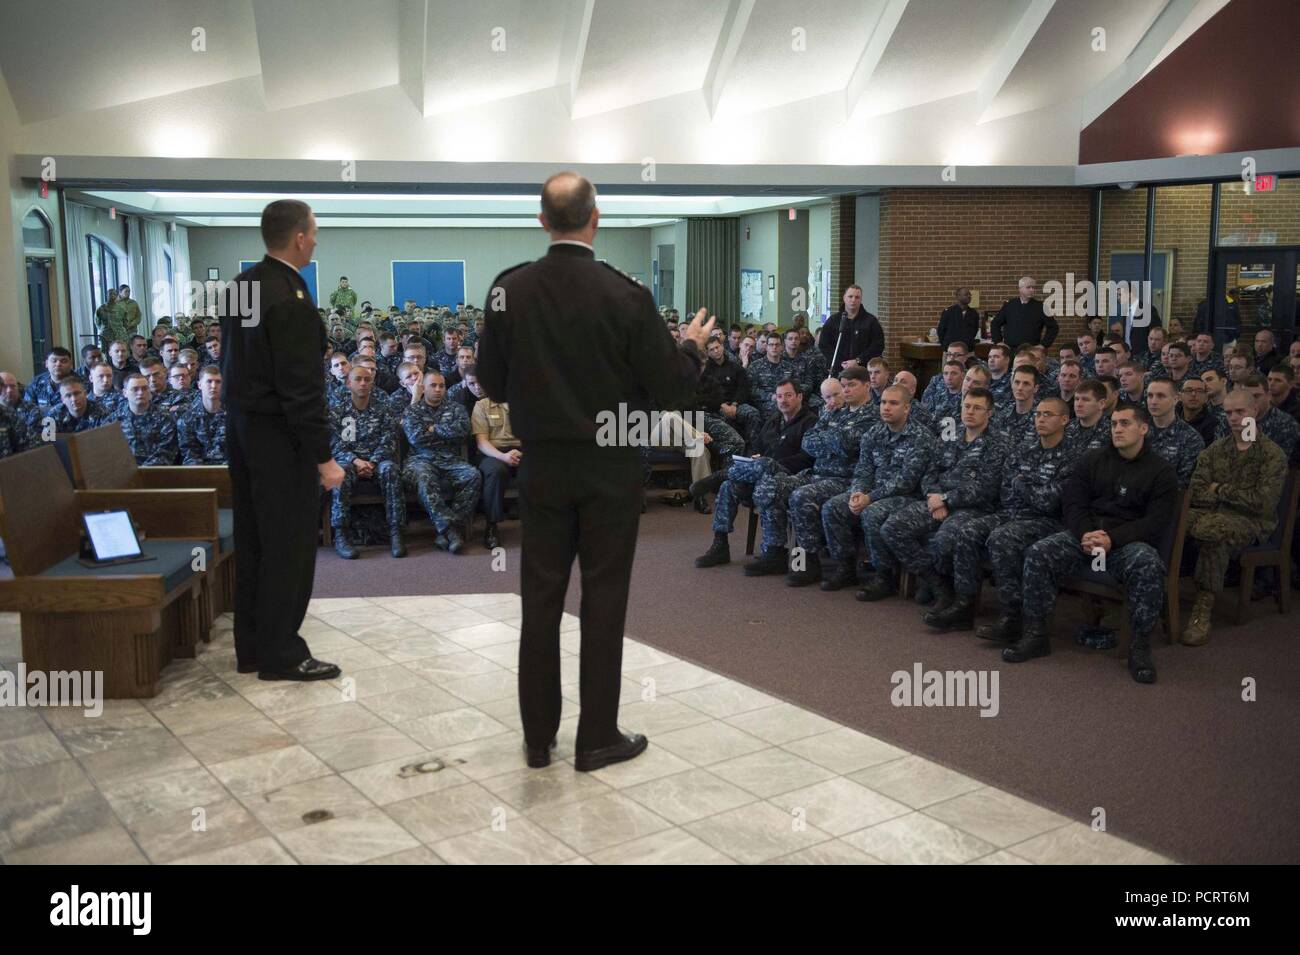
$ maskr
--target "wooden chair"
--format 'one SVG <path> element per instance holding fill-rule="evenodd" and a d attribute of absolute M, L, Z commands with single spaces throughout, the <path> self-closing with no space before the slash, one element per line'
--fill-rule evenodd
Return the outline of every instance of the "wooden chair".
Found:
<path fill-rule="evenodd" d="M 206 639 L 209 623 L 201 609 L 207 572 L 194 569 L 195 548 L 202 548 L 211 562 L 216 520 L 215 498 L 210 490 L 128 490 L 74 491 L 53 446 L 48 445 L 0 461 L 0 530 L 15 577 L 0 581 L 0 610 L 20 613 L 23 659 L 30 670 L 103 671 L 107 698 L 154 697 L 162 668 L 174 657 L 194 657 L 197 639 Z M 141 545 L 151 561 L 89 568 L 79 564 L 82 511 L 125 507 L 147 537 Z"/>
<path fill-rule="evenodd" d="M 1167 528 L 1159 550 L 1166 567 L 1164 586 L 1164 618 L 1168 642 L 1175 643 L 1181 634 L 1179 595 L 1179 573 L 1190 506 L 1190 492 L 1180 491 L 1176 511 L 1176 520 Z M 1060 588 L 1062 592 L 1092 598 L 1092 616 L 1094 625 L 1100 621 L 1102 614 L 1100 601 L 1117 602 L 1123 607 L 1125 596 L 1124 587 L 1108 572 L 1094 571 L 1090 568 L 1067 579 Z M 1120 613 L 1121 626 L 1116 651 L 1119 656 L 1126 657 L 1131 637 L 1129 614 Z"/>
<path fill-rule="evenodd" d="M 212 583 L 205 592 L 205 605 L 209 621 L 234 606 L 235 570 L 234 528 L 231 483 L 228 469 L 225 465 L 139 467 L 118 423 L 75 434 L 59 435 L 57 447 L 66 464 L 75 488 L 88 491 L 128 489 L 145 490 L 181 489 L 190 490 L 209 489 L 215 494 L 216 518 L 216 558 L 210 579 Z M 155 536 L 170 536 L 165 525 Z"/>
<path fill-rule="evenodd" d="M 1244 548 L 1239 557 L 1241 573 L 1234 615 L 1234 623 L 1241 623 L 1247 614 L 1252 594 L 1256 567 L 1278 567 L 1277 605 L 1280 613 L 1288 613 L 1290 604 L 1291 550 L 1298 500 L 1300 496 L 1300 473 L 1294 468 L 1290 468 L 1277 505 L 1278 521 L 1273 533 L 1267 541 Z"/>

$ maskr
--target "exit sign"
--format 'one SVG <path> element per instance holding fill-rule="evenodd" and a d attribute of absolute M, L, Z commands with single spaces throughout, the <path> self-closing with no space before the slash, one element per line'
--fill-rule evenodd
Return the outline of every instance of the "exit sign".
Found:
<path fill-rule="evenodd" d="M 1254 193 L 1263 193 L 1276 191 L 1276 174 L 1255 175 L 1252 191 Z"/>

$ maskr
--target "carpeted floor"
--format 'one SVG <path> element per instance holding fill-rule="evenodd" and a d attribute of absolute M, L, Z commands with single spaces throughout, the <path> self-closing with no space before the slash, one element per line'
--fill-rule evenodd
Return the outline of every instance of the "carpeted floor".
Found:
<path fill-rule="evenodd" d="M 635 638 L 1080 820 L 1102 817 L 1108 831 L 1186 863 L 1297 863 L 1300 856 L 1300 610 L 1282 618 L 1271 603 L 1255 603 L 1249 622 L 1236 628 L 1218 620 L 1209 646 L 1195 649 L 1156 642 L 1159 682 L 1152 687 L 1134 684 L 1119 657 L 1077 647 L 1070 636 L 1081 619 L 1074 601 L 1063 600 L 1057 613 L 1052 656 L 1021 665 L 1002 664 L 996 648 L 966 634 L 934 635 L 919 622 L 917 606 L 894 599 L 871 605 L 858 604 L 848 590 L 833 594 L 787 588 L 781 578 L 743 578 L 743 525 L 732 538 L 732 565 L 700 571 L 692 561 L 709 543 L 708 517 L 652 502 L 642 521 L 626 631 Z M 383 548 L 365 548 L 362 559 L 347 563 L 324 549 L 318 557 L 316 597 L 518 592 L 518 524 L 503 524 L 505 570 L 495 570 L 479 536 L 468 553 L 455 557 L 433 550 L 431 536 L 413 534 L 410 558 L 394 561 Z M 1000 711 L 995 718 L 981 718 L 976 707 L 895 708 L 891 703 L 891 674 L 920 662 L 926 670 L 997 669 L 1000 682 Z M 579 591 L 576 566 L 567 608 L 577 613 Z M 1255 680 L 1257 701 L 1243 702 L 1243 680 Z M 989 591 L 984 614 L 997 604 Z"/>

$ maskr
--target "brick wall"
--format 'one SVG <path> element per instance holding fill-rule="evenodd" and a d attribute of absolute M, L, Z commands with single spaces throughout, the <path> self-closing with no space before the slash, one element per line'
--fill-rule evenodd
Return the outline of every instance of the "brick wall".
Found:
<path fill-rule="evenodd" d="M 833 312 L 842 307 L 842 298 L 847 286 L 855 280 L 855 266 L 856 196 L 839 196 L 833 198 L 831 204 L 831 247 L 829 264 L 830 274 L 829 303 Z"/>
<path fill-rule="evenodd" d="M 955 287 L 966 285 L 980 292 L 980 311 L 995 311 L 1007 299 L 1016 295 L 1019 277 L 1031 274 L 1041 284 L 1052 279 L 1063 282 L 1068 271 L 1078 280 L 1089 277 L 1091 193 L 1088 189 L 1008 188 L 934 189 L 886 189 L 881 192 L 880 279 L 880 316 L 888 342 L 887 357 L 899 360 L 899 342 L 925 337 L 943 309 L 952 304 Z M 1083 320 L 1062 319 L 1062 335 L 1078 333 Z"/>

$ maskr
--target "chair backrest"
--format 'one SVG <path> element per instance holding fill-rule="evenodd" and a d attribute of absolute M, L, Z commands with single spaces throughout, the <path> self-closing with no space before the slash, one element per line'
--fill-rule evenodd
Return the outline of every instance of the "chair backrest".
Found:
<path fill-rule="evenodd" d="M 80 545 L 80 515 L 71 484 L 54 448 L 47 444 L 30 451 L 0 460 L 0 536 L 4 541 L 9 561 L 16 576 L 34 575 L 63 559 L 77 553 Z"/>
<path fill-rule="evenodd" d="M 1277 506 L 1277 523 L 1267 545 L 1271 547 L 1289 551 L 1293 534 L 1296 517 L 1297 501 L 1300 497 L 1300 472 L 1295 468 L 1289 468 Z"/>
<path fill-rule="evenodd" d="M 1160 548 L 1160 555 L 1167 568 L 1166 577 L 1176 583 L 1178 579 L 1190 510 L 1191 496 L 1190 489 L 1179 490 L 1175 518 L 1166 529 Z"/>
<path fill-rule="evenodd" d="M 60 436 L 59 440 L 66 443 L 71 466 L 74 485 L 82 490 L 105 490 L 136 487 L 138 466 L 119 423 L 113 422 L 107 425 L 79 433 Z"/>

